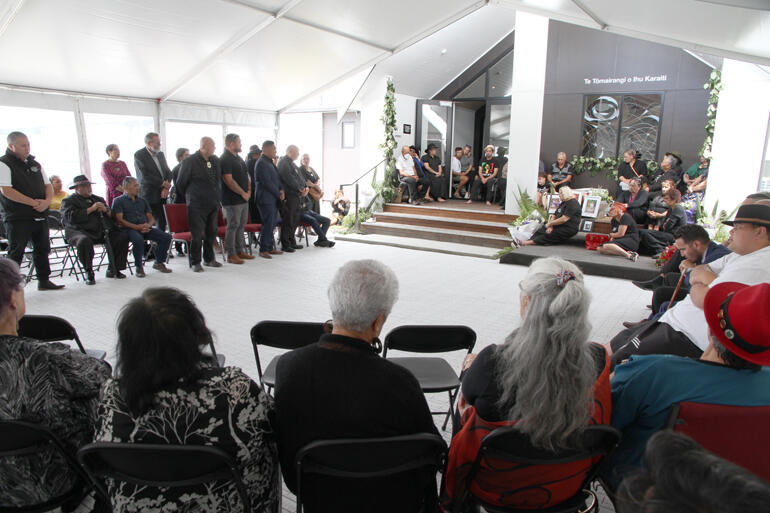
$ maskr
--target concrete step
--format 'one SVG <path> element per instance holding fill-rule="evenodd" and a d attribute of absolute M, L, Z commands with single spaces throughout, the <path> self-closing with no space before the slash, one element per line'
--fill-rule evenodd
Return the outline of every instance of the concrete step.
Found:
<path fill-rule="evenodd" d="M 509 234 L 508 228 L 510 225 L 504 222 L 497 222 L 452 218 L 440 217 L 428 215 L 420 215 L 405 213 L 382 212 L 374 214 L 377 223 L 403 224 L 407 225 L 447 229 L 480 233 L 486 233 L 500 235 L 504 236 Z"/>
<path fill-rule="evenodd" d="M 426 227 L 393 223 L 373 222 L 368 222 L 361 225 L 361 232 L 367 234 L 377 234 L 426 239 L 452 243 L 457 243 L 502 249 L 510 246 L 511 240 L 510 235 L 499 235 L 487 233 L 479 233 L 470 231 L 431 227 Z"/>
<path fill-rule="evenodd" d="M 339 234 L 335 236 L 335 241 L 342 241 L 389 246 L 409 249 L 489 259 L 496 259 L 496 255 L 499 251 L 499 248 L 494 248 L 464 244 L 444 242 L 426 239 L 368 233 L 370 234 L 352 234 Z"/>
<path fill-rule="evenodd" d="M 454 208 L 443 206 L 439 207 L 432 204 L 414 205 L 389 203 L 384 206 L 384 213 L 399 213 L 413 215 L 438 217 L 492 222 L 507 223 L 512 221 L 517 217 L 514 215 L 506 215 L 501 209 L 499 212 L 480 210 L 475 210 L 468 208 Z"/>

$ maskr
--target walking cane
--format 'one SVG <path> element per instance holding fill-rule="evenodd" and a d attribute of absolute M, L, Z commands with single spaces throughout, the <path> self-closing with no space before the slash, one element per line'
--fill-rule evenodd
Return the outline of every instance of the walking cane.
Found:
<path fill-rule="evenodd" d="M 118 271 L 115 264 L 115 260 L 112 246 L 111 245 L 109 234 L 110 234 L 110 227 L 103 213 L 99 212 L 100 219 L 102 226 L 105 242 L 105 247 L 107 251 L 109 261 L 108 265 L 108 269 L 111 269 L 116 275 Z"/>
<path fill-rule="evenodd" d="M 667 312 L 672 306 L 676 298 L 686 276 L 686 271 L 683 271 L 681 274 L 674 292 L 672 296 L 666 309 Z"/>

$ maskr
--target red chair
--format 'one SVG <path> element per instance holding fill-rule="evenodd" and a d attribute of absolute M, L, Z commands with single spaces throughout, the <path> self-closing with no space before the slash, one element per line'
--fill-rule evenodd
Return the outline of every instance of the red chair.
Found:
<path fill-rule="evenodd" d="M 189 248 L 191 240 L 191 234 L 187 214 L 187 206 L 184 204 L 164 204 L 164 211 L 169 231 L 172 236 L 172 242 L 181 242 L 187 245 L 188 267 L 191 267 L 191 260 Z"/>
<path fill-rule="evenodd" d="M 226 257 L 224 243 L 226 235 L 226 230 L 227 222 L 223 214 L 222 208 L 219 208 L 218 211 L 217 230 L 217 234 L 218 242 L 221 252 L 224 261 L 226 261 Z"/>
<path fill-rule="evenodd" d="M 249 217 L 247 223 L 244 228 L 244 230 L 247 236 L 247 247 L 250 254 L 252 254 L 252 236 L 254 237 L 254 241 L 255 245 L 258 245 L 259 239 L 261 232 L 262 225 L 258 223 L 252 223 L 250 216 Z"/>
<path fill-rule="evenodd" d="M 770 431 L 770 406 L 731 406 L 691 402 L 673 404 L 667 423 L 667 427 L 691 437 L 706 449 L 725 459 L 746 469 L 770 483 L 770 459 L 766 451 L 756 449 L 766 446 L 767 435 Z"/>

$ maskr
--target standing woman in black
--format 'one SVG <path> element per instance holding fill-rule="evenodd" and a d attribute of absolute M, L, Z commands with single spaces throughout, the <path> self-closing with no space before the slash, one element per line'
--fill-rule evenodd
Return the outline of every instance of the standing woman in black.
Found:
<path fill-rule="evenodd" d="M 619 165 L 618 172 L 618 188 L 616 192 L 616 196 L 629 189 L 629 183 L 632 178 L 641 178 L 647 175 L 647 168 L 645 162 L 638 158 L 636 151 L 632 149 L 628 149 L 623 153 L 624 162 Z"/>

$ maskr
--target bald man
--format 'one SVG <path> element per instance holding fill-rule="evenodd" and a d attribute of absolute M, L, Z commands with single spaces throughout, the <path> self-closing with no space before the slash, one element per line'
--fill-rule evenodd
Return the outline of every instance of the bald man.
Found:
<path fill-rule="evenodd" d="M 291 253 L 304 246 L 297 244 L 294 234 L 299 223 L 301 209 L 301 198 L 309 193 L 309 189 L 301 177 L 295 162 L 299 156 L 299 149 L 294 145 L 288 145 L 286 155 L 279 160 L 277 167 L 282 189 L 286 195 L 281 207 L 281 245 L 284 252 Z"/>
<path fill-rule="evenodd" d="M 204 136 L 200 142 L 200 149 L 194 154 L 183 161 L 176 184 L 177 189 L 186 200 L 191 238 L 189 257 L 191 266 L 194 272 L 204 272 L 201 263 L 201 247 L 203 251 L 203 263 L 208 267 L 219 267 L 223 265 L 216 261 L 214 247 L 217 231 L 217 226 L 219 203 L 222 182 L 219 161 L 214 154 L 216 147 L 213 139 Z"/>

